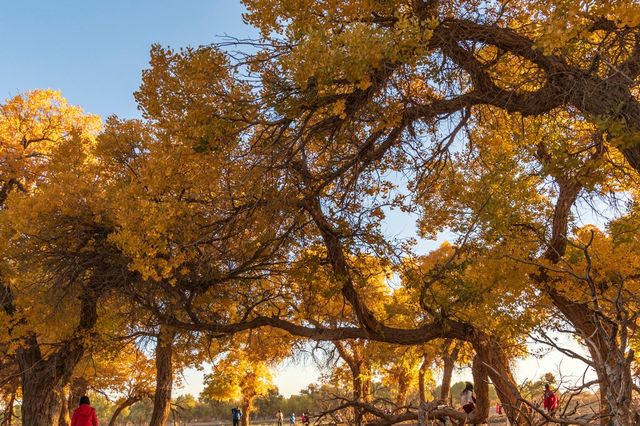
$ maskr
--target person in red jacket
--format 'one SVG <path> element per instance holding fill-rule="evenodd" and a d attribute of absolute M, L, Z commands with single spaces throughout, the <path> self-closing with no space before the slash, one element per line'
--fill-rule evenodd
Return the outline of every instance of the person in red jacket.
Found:
<path fill-rule="evenodd" d="M 554 415 L 558 407 L 558 400 L 555 394 L 550 388 L 549 384 L 545 384 L 544 397 L 543 405 L 548 414 Z"/>
<path fill-rule="evenodd" d="M 71 422 L 71 426 L 98 426 L 98 422 L 96 412 L 94 408 L 90 406 L 90 402 L 88 396 L 82 396 L 80 399 L 80 404 L 78 408 L 74 411 Z"/>

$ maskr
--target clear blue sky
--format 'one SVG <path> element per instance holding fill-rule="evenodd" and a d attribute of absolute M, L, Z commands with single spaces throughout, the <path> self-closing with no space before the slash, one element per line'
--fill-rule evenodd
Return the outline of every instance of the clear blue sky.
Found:
<path fill-rule="evenodd" d="M 212 43 L 225 34 L 243 37 L 256 33 L 253 29 L 244 25 L 241 15 L 244 9 L 238 0 L 50 0 L 2 1 L 0 24 L 1 63 L 0 68 L 0 102 L 25 90 L 40 88 L 59 89 L 71 103 L 81 105 L 88 111 L 105 117 L 114 113 L 123 117 L 137 117 L 138 113 L 132 94 L 140 84 L 141 71 L 147 67 L 150 45 L 154 43 L 175 47 L 194 46 Z"/>

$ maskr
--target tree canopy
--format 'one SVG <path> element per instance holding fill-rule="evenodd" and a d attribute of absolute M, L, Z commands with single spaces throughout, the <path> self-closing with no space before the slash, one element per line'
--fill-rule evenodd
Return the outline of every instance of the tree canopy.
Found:
<path fill-rule="evenodd" d="M 55 91 L 32 91 L 6 101 L 0 109 L 0 276 L 1 292 L 0 373 L 2 394 L 21 396 L 23 425 L 59 425 L 64 394 L 83 358 L 121 341 L 139 348 L 136 336 L 153 340 L 157 377 L 151 425 L 164 425 L 170 413 L 172 379 L 179 367 L 208 360 L 214 363 L 206 394 L 224 401 L 242 396 L 248 412 L 255 397 L 269 393 L 267 365 L 314 341 L 317 349 L 337 352 L 333 380 L 351 389 L 330 412 L 351 409 L 353 422 L 388 425 L 407 420 L 448 417 L 457 422 L 483 422 L 488 415 L 490 381 L 512 424 L 526 425 L 532 415 L 566 424 L 634 425 L 639 421 L 638 398 L 638 173 L 640 169 L 640 5 L 628 0 L 597 1 L 245 0 L 245 20 L 260 30 L 260 39 L 174 50 L 154 45 L 136 98 L 143 117 L 134 121 L 111 116 L 104 123 L 69 104 Z M 599 407 L 591 416 L 569 411 L 550 413 L 538 409 L 513 376 L 512 361 L 525 355 L 531 337 L 580 360 L 595 374 L 595 381 L 571 386 L 575 394 L 590 386 L 598 392 Z M 441 360 L 448 374 L 456 361 L 471 364 L 479 404 L 468 416 L 426 398 L 427 369 Z M 570 333 L 584 349 L 586 356 L 560 346 L 552 333 Z M 371 398 L 371 379 L 377 372 L 389 393 L 385 403 Z M 437 239 L 445 234 L 450 241 L 427 253 L 417 250 L 416 239 Z M 415 223 L 415 235 L 394 235 L 389 226 L 400 221 Z M 409 390 L 419 386 L 417 404 L 409 405 Z"/>

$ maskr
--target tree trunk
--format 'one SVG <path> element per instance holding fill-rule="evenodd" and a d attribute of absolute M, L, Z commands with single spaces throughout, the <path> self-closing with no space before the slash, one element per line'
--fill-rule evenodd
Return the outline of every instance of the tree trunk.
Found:
<path fill-rule="evenodd" d="M 57 389 L 61 384 L 61 379 L 57 376 L 54 366 L 49 362 L 43 361 L 39 347 L 34 336 L 27 339 L 29 345 L 18 350 L 16 356 L 21 369 L 22 403 L 22 426 L 58 426 L 60 417 L 61 401 Z"/>
<path fill-rule="evenodd" d="M 398 389 L 398 393 L 396 397 L 396 406 L 401 407 L 406 405 L 407 396 L 409 389 L 409 378 L 406 374 L 402 374 L 399 378 Z"/>
<path fill-rule="evenodd" d="M 22 406 L 22 421 L 24 426 L 59 426 L 62 404 L 62 388 L 69 379 L 75 367 L 80 360 L 84 351 L 84 344 L 81 340 L 73 344 L 65 345 L 54 354 L 47 358 L 43 358 L 36 337 L 32 335 L 26 339 L 25 345 L 16 352 L 16 356 L 21 372 L 21 384 L 23 393 Z"/>
<path fill-rule="evenodd" d="M 109 422 L 108 426 L 115 426 L 118 417 L 119 417 L 123 410 L 141 400 L 142 398 L 138 396 L 134 396 L 126 399 L 119 404 L 117 406 Z"/>
<path fill-rule="evenodd" d="M 85 288 L 81 298 L 80 317 L 75 336 L 62 343 L 56 351 L 50 354 L 46 358 L 42 355 L 36 335 L 30 335 L 25 338 L 23 346 L 16 351 L 16 360 L 20 370 L 22 394 L 22 425 L 27 426 L 59 426 L 61 410 L 61 390 L 69 381 L 74 369 L 84 354 L 87 343 L 87 333 L 97 324 L 97 306 L 99 294 L 95 292 L 90 288 Z M 2 286 L 2 308 L 8 315 L 13 315 L 15 311 L 11 289 L 7 286 Z"/>
<path fill-rule="evenodd" d="M 172 363 L 174 332 L 163 326 L 160 329 L 156 346 L 156 388 L 154 398 L 154 403 L 150 426 L 165 426 L 168 420 L 170 413 L 170 409 L 173 378 L 173 367 Z"/>
<path fill-rule="evenodd" d="M 487 366 L 483 364 L 480 356 L 476 354 L 474 357 L 472 365 L 472 371 L 474 383 L 474 389 L 477 399 L 476 408 L 470 413 L 468 423 L 471 424 L 484 424 L 489 415 L 490 404 L 489 397 L 489 386 Z"/>
<path fill-rule="evenodd" d="M 241 426 L 249 426 L 250 422 L 250 418 L 252 406 L 252 401 L 247 399 L 248 400 L 243 400 L 242 408 L 243 414 L 241 418 Z"/>
<path fill-rule="evenodd" d="M 509 359 L 498 340 L 490 336 L 485 335 L 478 332 L 473 345 L 478 357 L 478 361 L 487 368 L 487 373 L 494 385 L 495 389 L 509 421 L 512 426 L 527 426 L 531 424 L 529 417 L 527 408 L 523 401 L 518 389 L 517 383 L 514 378 L 509 363 Z"/>
<path fill-rule="evenodd" d="M 620 346 L 620 340 L 617 335 L 618 330 L 612 329 L 610 324 L 600 320 L 599 314 L 592 311 L 586 303 L 572 301 L 559 292 L 552 288 L 547 288 L 547 292 L 556 306 L 584 341 L 590 354 L 599 382 L 601 415 L 608 416 L 601 419 L 601 426 L 631 426 L 636 425 L 635 418 L 636 414 L 632 407 L 632 395 L 633 385 L 631 371 L 631 364 L 633 360 L 633 352 L 625 353 L 625 349 Z"/>
<path fill-rule="evenodd" d="M 633 384 L 631 373 L 631 359 L 625 359 L 624 352 L 617 347 L 616 342 L 607 341 L 608 347 L 593 347 L 589 344 L 589 350 L 596 366 L 596 371 L 599 381 L 601 399 L 601 415 L 608 416 L 602 419 L 601 425 L 622 426 L 637 426 L 636 419 L 637 415 L 634 411 L 632 398 Z"/>
<path fill-rule="evenodd" d="M 360 402 L 367 402 L 371 388 L 371 383 L 370 379 L 364 377 L 364 373 L 368 372 L 368 366 L 359 352 L 358 346 L 353 346 L 351 354 L 347 349 L 343 343 L 335 340 L 333 343 L 341 357 L 349 367 L 351 373 L 353 390 L 353 400 Z M 354 423 L 358 426 L 363 426 L 365 410 L 362 408 L 353 406 L 354 418 Z"/>
<path fill-rule="evenodd" d="M 71 423 L 69 399 L 66 390 L 66 385 L 65 388 L 60 389 L 59 395 L 60 401 L 60 409 L 59 426 L 70 426 Z"/>
<path fill-rule="evenodd" d="M 420 404 L 426 403 L 426 390 L 425 377 L 429 367 L 431 363 L 431 360 L 427 354 L 423 354 L 423 361 L 420 367 L 418 378 L 419 392 L 419 396 Z"/>
<path fill-rule="evenodd" d="M 450 390 L 452 378 L 452 374 L 460 351 L 460 343 L 457 341 L 452 343 L 452 339 L 447 339 L 445 342 L 445 346 L 443 352 L 443 376 L 441 386 L 440 399 L 446 401 L 451 405 Z M 453 348 L 450 347 L 453 343 Z"/>

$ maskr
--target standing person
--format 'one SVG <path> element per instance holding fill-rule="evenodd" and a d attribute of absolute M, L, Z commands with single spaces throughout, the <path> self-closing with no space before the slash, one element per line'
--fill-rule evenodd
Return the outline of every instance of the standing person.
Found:
<path fill-rule="evenodd" d="M 242 416 L 242 412 L 240 408 L 239 407 L 235 407 L 231 409 L 232 415 L 233 426 L 240 426 L 240 420 Z"/>
<path fill-rule="evenodd" d="M 295 413 L 291 413 L 290 417 L 289 421 L 290 419 L 290 424 L 291 426 L 295 425 L 296 417 L 295 418 Z"/>
<path fill-rule="evenodd" d="M 280 408 L 276 414 L 277 422 L 277 426 L 283 426 L 283 414 Z"/>
<path fill-rule="evenodd" d="M 82 396 L 80 399 L 79 406 L 74 412 L 72 416 L 71 422 L 71 426 L 98 426 L 98 422 L 96 412 L 94 408 L 90 406 L 90 399 L 86 396 Z"/>
<path fill-rule="evenodd" d="M 554 392 L 550 388 L 550 384 L 545 384 L 544 392 L 543 397 L 544 397 L 543 404 L 545 409 L 549 415 L 554 415 L 556 410 L 558 409 L 558 399 Z"/>
<path fill-rule="evenodd" d="M 472 412 L 475 408 L 476 400 L 475 396 L 473 392 L 473 384 L 467 381 L 465 388 L 461 394 L 461 402 L 462 410 L 467 414 Z"/>

